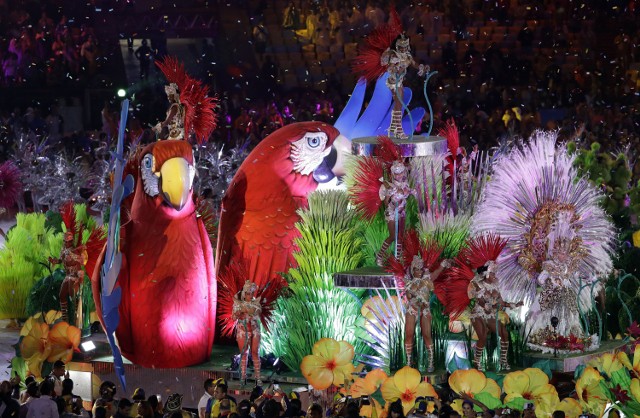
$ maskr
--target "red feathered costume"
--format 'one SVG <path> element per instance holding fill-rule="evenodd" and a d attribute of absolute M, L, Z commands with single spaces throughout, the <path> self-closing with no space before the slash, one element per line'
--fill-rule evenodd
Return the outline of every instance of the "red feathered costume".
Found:
<path fill-rule="evenodd" d="M 128 163 L 125 171 L 135 177 L 135 192 L 124 202 L 121 235 L 121 251 L 123 258 L 118 283 L 122 290 L 122 298 L 119 309 L 120 319 L 116 334 L 123 355 L 134 363 L 147 367 L 166 368 L 183 367 L 201 363 L 209 360 L 215 333 L 215 321 L 217 293 L 211 244 L 203 222 L 198 218 L 192 192 L 192 185 L 195 172 L 192 146 L 185 140 L 161 140 L 145 147 Z M 182 66 L 174 59 L 168 59 L 159 65 L 171 83 L 176 83 L 181 108 L 171 123 L 184 131 L 187 137 L 193 130 L 198 140 L 206 140 L 215 126 L 213 107 L 214 100 L 206 95 L 206 89 L 197 81 L 187 76 Z M 100 309 L 100 260 L 93 277 L 96 306 Z"/>
<path fill-rule="evenodd" d="M 430 297 L 431 291 L 435 292 L 439 299 L 444 298 L 443 270 L 449 266 L 448 262 L 440 261 L 442 249 L 437 243 L 429 240 L 425 245 L 421 244 L 416 231 L 410 229 L 403 238 L 404 248 L 402 259 L 391 257 L 386 260 L 385 267 L 388 272 L 393 273 L 399 283 L 399 287 L 402 293 L 405 304 L 405 350 L 408 364 L 411 365 L 416 322 L 420 321 L 421 332 L 428 354 L 428 372 L 434 371 L 434 354 L 431 333 L 431 326 Z"/>
<path fill-rule="evenodd" d="M 339 133 L 334 127 L 320 122 L 301 122 L 288 125 L 267 136 L 247 157 L 239 168 L 222 200 L 218 244 L 216 255 L 217 271 L 222 272 L 233 263 L 243 263 L 248 259 L 250 263 L 247 279 L 262 287 L 265 283 L 278 277 L 279 273 L 286 272 L 296 265 L 293 255 L 294 239 L 300 236 L 294 224 L 300 220 L 296 210 L 307 206 L 307 196 L 317 188 L 319 183 L 329 181 L 333 176 L 331 169 L 335 162 L 336 152 L 332 145 Z"/>

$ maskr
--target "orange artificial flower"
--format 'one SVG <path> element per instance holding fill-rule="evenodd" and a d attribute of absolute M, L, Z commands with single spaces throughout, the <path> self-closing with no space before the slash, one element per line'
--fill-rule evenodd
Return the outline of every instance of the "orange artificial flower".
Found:
<path fill-rule="evenodd" d="M 49 332 L 48 338 L 51 346 L 51 351 L 47 359 L 50 363 L 61 359 L 65 363 L 69 362 L 73 356 L 73 352 L 79 347 L 81 336 L 81 330 L 74 326 L 70 325 L 66 322 L 59 322 L 53 326 Z"/>
<path fill-rule="evenodd" d="M 340 386 L 344 384 L 345 380 L 349 380 L 355 368 L 352 363 L 354 355 L 354 349 L 352 345 L 345 341 L 339 341 L 329 338 L 323 338 L 316 342 L 312 349 L 312 354 L 304 357 L 300 366 L 302 374 L 315 389 L 319 390 L 328 389 L 331 385 Z"/>
<path fill-rule="evenodd" d="M 49 325 L 34 319 L 28 325 L 28 331 L 20 343 L 20 350 L 21 356 L 25 359 L 29 372 L 37 378 L 41 378 L 41 371 L 43 362 L 47 359 L 51 352 L 51 346 L 48 338 L 49 330 Z M 24 327 L 27 327 L 26 322 Z"/>
<path fill-rule="evenodd" d="M 430 396 L 438 399 L 438 396 L 432 385 L 427 382 L 423 382 L 419 371 L 408 366 L 406 366 L 396 372 L 394 376 L 386 379 L 381 387 L 382 398 L 388 403 L 401 399 L 404 412 L 406 415 L 415 404 L 416 398 L 421 396 L 424 397 Z"/>

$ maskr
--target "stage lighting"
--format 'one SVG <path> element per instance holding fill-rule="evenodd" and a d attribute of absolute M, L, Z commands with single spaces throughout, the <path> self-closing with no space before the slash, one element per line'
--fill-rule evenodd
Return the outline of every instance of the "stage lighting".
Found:
<path fill-rule="evenodd" d="M 117 92 L 117 96 L 121 98 L 124 98 L 126 95 L 126 90 L 122 89 L 118 89 Z"/>
<path fill-rule="evenodd" d="M 88 341 L 82 342 L 81 345 L 82 351 L 86 353 L 92 351 L 96 349 L 96 347 L 93 341 L 89 340 Z"/>

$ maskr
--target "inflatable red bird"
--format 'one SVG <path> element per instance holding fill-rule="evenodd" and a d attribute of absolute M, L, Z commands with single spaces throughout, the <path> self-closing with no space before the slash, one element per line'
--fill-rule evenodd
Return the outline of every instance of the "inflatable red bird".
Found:
<path fill-rule="evenodd" d="M 307 195 L 317 189 L 319 183 L 327 182 L 334 178 L 333 168 L 337 158 L 337 152 L 332 145 L 340 133 L 336 128 L 321 122 L 301 122 L 285 126 L 268 136 L 249 154 L 236 173 L 222 201 L 216 261 L 217 272 L 223 271 L 232 263 L 250 262 L 250 275 L 246 279 L 260 285 L 295 266 L 292 251 L 295 238 L 300 235 L 294 225 L 299 219 L 296 210 L 307 205 Z"/>
<path fill-rule="evenodd" d="M 120 350 L 124 356 L 134 363 L 145 367 L 176 368 L 202 363 L 209 359 L 215 334 L 217 290 L 211 244 L 203 222 L 197 215 L 192 190 L 195 171 L 192 145 L 186 140 L 193 131 L 199 141 L 206 140 L 215 127 L 214 98 L 207 96 L 208 88 L 186 75 L 183 65 L 171 57 L 158 64 L 170 83 L 165 89 L 171 104 L 166 121 L 158 124 L 160 136 L 167 130 L 166 139 L 149 145 L 138 152 L 125 168 L 135 179 L 133 196 L 124 201 L 121 210 L 122 224 L 120 232 L 117 277 L 115 282 L 109 271 L 101 282 L 100 267 L 93 274 L 94 299 L 106 330 L 114 328 Z M 109 265 L 107 246 L 97 266 Z M 108 316 L 117 307 L 117 319 Z M 115 301 L 108 299 L 115 294 Z"/>
<path fill-rule="evenodd" d="M 121 231 L 122 264 L 117 282 L 123 292 L 119 308 L 120 320 L 116 333 L 122 354 L 133 363 L 147 367 L 165 368 L 182 367 L 201 363 L 209 359 L 215 334 L 216 287 L 211 244 L 203 223 L 197 216 L 191 188 L 195 172 L 191 145 L 187 141 L 165 140 L 146 146 L 127 167 L 136 174 L 136 185 L 131 204 L 130 218 L 124 222 Z"/>

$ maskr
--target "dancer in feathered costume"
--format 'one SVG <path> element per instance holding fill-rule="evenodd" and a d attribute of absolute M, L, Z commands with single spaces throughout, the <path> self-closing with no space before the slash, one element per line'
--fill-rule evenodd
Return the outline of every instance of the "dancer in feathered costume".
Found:
<path fill-rule="evenodd" d="M 496 276 L 497 265 L 496 261 L 507 242 L 498 236 L 489 234 L 485 236 L 478 236 L 469 240 L 466 246 L 459 254 L 455 261 L 456 265 L 448 271 L 447 277 L 445 309 L 453 320 L 475 300 L 470 316 L 472 325 L 478 337 L 475 349 L 473 363 L 477 369 L 481 369 L 481 360 L 489 332 L 497 333 L 500 338 L 500 367 L 504 370 L 509 370 L 508 357 L 509 339 L 506 327 L 509 318 L 504 311 L 505 308 L 514 308 L 521 305 L 521 302 L 517 304 L 508 303 L 503 300 Z"/>
<path fill-rule="evenodd" d="M 52 260 L 54 264 L 61 263 L 66 275 L 60 289 L 59 298 L 63 320 L 81 329 L 83 328 L 82 286 L 88 271 L 92 272 L 96 261 L 105 242 L 105 232 L 103 227 L 96 227 L 91 233 L 85 243 L 83 243 L 83 235 L 84 229 L 82 225 L 78 225 L 76 218 L 76 213 L 73 202 L 69 201 L 62 206 L 61 215 L 66 230 L 64 234 L 64 245 L 59 260 Z M 68 311 L 69 300 L 73 304 L 75 316 L 74 322 L 69 318 Z"/>
<path fill-rule="evenodd" d="M 430 307 L 431 292 L 435 292 L 439 298 L 444 298 L 445 289 L 441 273 L 452 265 L 449 260 L 439 260 L 443 249 L 432 240 L 422 245 L 415 230 L 409 230 L 403 239 L 404 249 L 402 256 L 398 258 L 391 256 L 386 260 L 385 269 L 396 277 L 405 302 L 405 349 L 408 365 L 411 365 L 414 338 L 416 325 L 419 317 L 422 337 L 428 353 L 428 372 L 434 372 L 434 351 L 431 334 L 431 323 L 432 317 Z"/>
<path fill-rule="evenodd" d="M 358 55 L 353 62 L 353 71 L 359 76 L 369 81 L 375 80 L 388 71 L 389 75 L 385 83 L 392 93 L 394 99 L 390 125 L 388 131 L 388 136 L 399 139 L 406 139 L 407 135 L 403 130 L 402 121 L 404 93 L 403 82 L 409 67 L 415 68 L 420 76 L 426 75 L 429 69 L 421 63 L 418 67 L 411 54 L 409 38 L 405 36 L 399 16 L 396 11 L 392 9 L 389 23 L 382 25 L 367 36 L 366 41 L 361 47 Z"/>
<path fill-rule="evenodd" d="M 376 215 L 383 202 L 385 206 L 385 219 L 387 223 L 389 234 L 383 243 L 376 257 L 377 265 L 382 266 L 386 252 L 392 243 L 396 243 L 396 255 L 401 258 L 402 248 L 402 241 L 397 238 L 404 236 L 404 229 L 407 199 L 412 195 L 416 197 L 416 191 L 411 188 L 409 181 L 409 168 L 405 163 L 399 147 L 388 137 L 380 136 L 378 140 L 379 144 L 379 158 L 365 157 L 358 160 L 354 169 L 355 173 L 356 184 L 350 192 L 351 198 L 355 205 L 365 218 L 370 219 Z"/>
<path fill-rule="evenodd" d="M 533 340 L 544 332 L 546 318 L 558 314 L 560 335 L 580 330 L 578 311 L 588 312 L 593 306 L 593 292 L 597 292 L 601 286 L 598 277 L 608 274 L 612 268 L 611 256 L 616 232 L 604 210 L 598 204 L 603 195 L 584 178 L 580 177 L 573 165 L 574 157 L 567 154 L 565 146 L 556 146 L 557 133 L 538 131 L 532 135 L 528 144 L 501 157 L 496 164 L 491 180 L 486 186 L 483 197 L 474 218 L 474 231 L 479 232 L 494 231 L 509 241 L 499 261 L 496 274 L 505 299 L 533 304 L 526 321 Z M 581 284 L 587 286 L 581 292 Z"/>
<path fill-rule="evenodd" d="M 254 378 L 258 386 L 262 385 L 261 378 L 261 362 L 259 354 L 259 349 L 261 337 L 261 322 L 266 328 L 273 308 L 273 304 L 287 283 L 280 276 L 267 282 L 260 287 L 255 283 L 246 279 L 249 275 L 249 264 L 243 261 L 242 263 L 233 263 L 218 277 L 220 310 L 219 315 L 219 320 L 222 325 L 222 333 L 229 336 L 235 329 L 237 342 L 241 355 L 240 364 L 242 381 L 246 383 L 248 357 L 251 353 L 254 369 Z"/>

